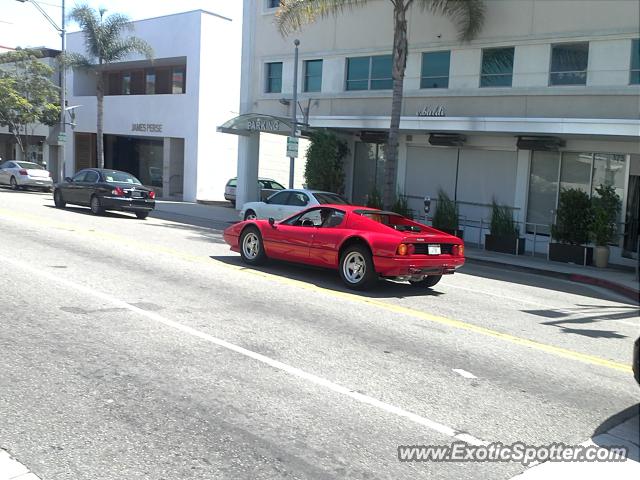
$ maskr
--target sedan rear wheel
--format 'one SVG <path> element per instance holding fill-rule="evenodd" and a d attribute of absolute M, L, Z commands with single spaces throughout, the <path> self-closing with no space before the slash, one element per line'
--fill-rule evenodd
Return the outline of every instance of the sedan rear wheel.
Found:
<path fill-rule="evenodd" d="M 57 209 L 58 208 L 65 208 L 66 204 L 62 195 L 62 192 L 59 190 L 55 190 L 54 193 L 54 203 Z"/>
<path fill-rule="evenodd" d="M 135 214 L 137 218 L 142 220 L 147 218 L 149 214 L 149 212 L 145 211 L 143 212 L 135 212 Z"/>
<path fill-rule="evenodd" d="M 12 176 L 10 179 L 10 185 L 13 190 L 19 190 L 20 188 L 20 187 L 17 182 L 16 178 Z"/>
<path fill-rule="evenodd" d="M 443 275 L 430 275 L 419 281 L 410 281 L 410 284 L 415 287 L 424 288 L 430 288 L 436 285 L 441 279 Z"/>
<path fill-rule="evenodd" d="M 249 227 L 244 230 L 240 238 L 240 252 L 242 261 L 250 265 L 259 265 L 265 262 L 267 257 L 264 251 L 264 246 L 261 234 L 257 228 L 253 227 Z"/>
<path fill-rule="evenodd" d="M 339 268 L 339 273 L 343 281 L 349 289 L 364 290 L 372 287 L 375 283 L 377 278 L 371 254 L 367 248 L 361 245 L 354 245 L 349 247 L 342 253 Z"/>
<path fill-rule="evenodd" d="M 93 195 L 91 198 L 90 202 L 90 206 L 91 210 L 94 215 L 103 215 L 104 213 L 104 209 L 101 204 L 99 196 Z"/>

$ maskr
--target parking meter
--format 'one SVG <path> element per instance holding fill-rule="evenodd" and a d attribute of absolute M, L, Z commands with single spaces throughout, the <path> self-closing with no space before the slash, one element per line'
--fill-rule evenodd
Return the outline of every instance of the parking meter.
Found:
<path fill-rule="evenodd" d="M 428 214 L 430 212 L 431 204 L 431 199 L 429 196 L 425 196 L 424 199 L 424 210 L 425 214 Z"/>

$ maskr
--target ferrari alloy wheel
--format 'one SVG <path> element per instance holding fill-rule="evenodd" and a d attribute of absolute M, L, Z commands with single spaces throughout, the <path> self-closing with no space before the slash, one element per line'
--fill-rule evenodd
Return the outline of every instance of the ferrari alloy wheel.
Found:
<path fill-rule="evenodd" d="M 375 271 L 371 255 L 366 247 L 359 245 L 354 245 L 346 249 L 342 254 L 339 269 L 339 273 L 342 279 L 348 288 L 359 290 L 363 290 L 371 287 L 377 279 L 377 275 Z"/>
<path fill-rule="evenodd" d="M 415 287 L 424 288 L 430 288 L 436 285 L 441 279 L 443 275 L 430 275 L 419 281 L 410 281 L 410 284 Z"/>
<path fill-rule="evenodd" d="M 244 220 L 256 220 L 257 218 L 257 217 L 256 213 L 252 210 L 249 210 L 245 213 Z"/>
<path fill-rule="evenodd" d="M 266 256 L 264 252 L 262 237 L 258 229 L 254 227 L 251 227 L 244 230 L 240 238 L 240 251 L 242 260 L 246 263 L 252 265 L 258 265 L 264 263 Z"/>
<path fill-rule="evenodd" d="M 91 212 L 95 215 L 100 215 L 104 214 L 104 210 L 102 206 L 99 198 L 95 195 L 91 197 L 90 204 Z"/>
<path fill-rule="evenodd" d="M 57 209 L 58 208 L 65 208 L 66 204 L 66 203 L 63 198 L 62 194 L 60 190 L 55 190 L 53 195 L 54 199 L 54 203 Z"/>

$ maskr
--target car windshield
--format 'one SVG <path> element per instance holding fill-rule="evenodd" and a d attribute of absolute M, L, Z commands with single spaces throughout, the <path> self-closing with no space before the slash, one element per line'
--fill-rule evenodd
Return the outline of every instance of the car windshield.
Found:
<path fill-rule="evenodd" d="M 328 204 L 332 204 L 347 205 L 349 204 L 344 198 L 339 195 L 331 193 L 317 192 L 312 193 L 320 205 Z"/>
<path fill-rule="evenodd" d="M 381 223 L 394 229 L 400 231 L 420 232 L 423 230 L 418 226 L 412 225 L 408 219 L 396 213 L 377 210 L 357 210 L 356 213 L 377 222 Z"/>
<path fill-rule="evenodd" d="M 38 164 L 30 162 L 14 162 L 21 168 L 28 169 L 45 170 L 43 169 L 45 168 Z"/>
<path fill-rule="evenodd" d="M 123 183 L 128 184 L 141 185 L 141 182 L 137 178 L 130 174 L 125 172 L 115 171 L 103 171 L 103 177 L 107 183 Z"/>

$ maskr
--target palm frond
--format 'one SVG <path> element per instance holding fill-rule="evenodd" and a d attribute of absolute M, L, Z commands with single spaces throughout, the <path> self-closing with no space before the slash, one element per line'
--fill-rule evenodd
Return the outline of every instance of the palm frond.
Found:
<path fill-rule="evenodd" d="M 117 38 L 122 32 L 127 31 L 132 31 L 133 29 L 130 18 L 125 15 L 116 13 L 110 15 L 104 20 L 103 25 L 104 32 L 107 37 L 113 38 Z"/>
<path fill-rule="evenodd" d="M 338 15 L 348 8 L 360 7 L 372 2 L 369 0 L 282 0 L 281 5 L 276 14 L 276 24 L 282 36 L 286 36 L 295 31 L 299 31 L 303 25 L 314 22 L 318 18 L 324 18 L 333 15 Z"/>
<path fill-rule="evenodd" d="M 84 33 L 86 42 L 86 52 L 91 57 L 97 58 L 101 57 L 100 53 L 103 49 L 102 44 L 101 25 L 101 20 L 96 11 L 87 5 L 85 4 L 74 8 L 69 15 L 70 19 L 76 22 Z"/>
<path fill-rule="evenodd" d="M 124 39 L 120 39 L 114 43 L 108 53 L 109 55 L 104 59 L 108 63 L 115 62 L 123 59 L 133 53 L 137 53 L 142 55 L 149 59 L 153 58 L 153 49 L 147 42 L 137 37 L 132 36 Z"/>
<path fill-rule="evenodd" d="M 60 62 L 65 68 L 70 68 L 89 69 L 94 67 L 95 65 L 91 60 L 85 56 L 78 53 L 72 52 L 67 52 L 59 56 Z"/>
<path fill-rule="evenodd" d="M 433 13 L 442 15 L 451 19 L 456 26 L 459 40 L 464 41 L 468 41 L 476 37 L 480 31 L 484 23 L 485 11 L 485 3 L 481 0 L 419 0 L 419 4 L 422 9 L 430 11 Z"/>

